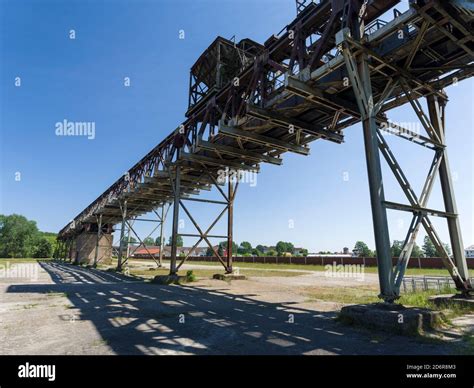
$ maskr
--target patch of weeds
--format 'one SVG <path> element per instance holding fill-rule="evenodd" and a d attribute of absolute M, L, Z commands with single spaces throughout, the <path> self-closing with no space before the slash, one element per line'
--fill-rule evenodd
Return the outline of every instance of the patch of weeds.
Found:
<path fill-rule="evenodd" d="M 455 303 L 450 303 L 448 302 L 441 306 L 437 306 L 428 299 L 432 296 L 442 294 L 454 294 L 458 291 L 449 287 L 444 287 L 441 291 L 435 290 L 420 291 L 403 294 L 397 302 L 403 305 L 424 308 L 440 311 L 442 312 L 443 319 L 447 324 L 451 325 L 451 319 L 470 313 L 473 310 L 467 306 L 462 306 Z"/>
<path fill-rule="evenodd" d="M 441 311 L 442 311 L 444 317 L 447 322 L 447 323 L 452 324 L 451 320 L 458 317 L 468 314 L 472 313 L 472 309 L 466 306 L 462 306 L 455 304 L 449 304 L 443 306 Z"/>
<path fill-rule="evenodd" d="M 37 304 L 27 304 L 29 305 L 24 305 L 23 308 L 26 309 L 31 309 L 39 305 Z"/>
<path fill-rule="evenodd" d="M 188 270 L 186 273 L 186 282 L 193 282 L 197 280 L 197 279 L 195 275 L 192 270 Z"/>
<path fill-rule="evenodd" d="M 108 341 L 104 339 L 100 339 L 98 340 L 94 340 L 92 344 L 93 346 L 97 346 L 106 345 L 108 344 Z"/>

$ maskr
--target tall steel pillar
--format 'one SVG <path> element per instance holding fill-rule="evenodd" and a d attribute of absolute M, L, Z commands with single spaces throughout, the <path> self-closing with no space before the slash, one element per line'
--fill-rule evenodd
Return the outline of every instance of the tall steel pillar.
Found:
<path fill-rule="evenodd" d="M 97 266 L 98 256 L 100 240 L 101 236 L 102 224 L 102 214 L 100 214 L 98 218 L 98 224 L 97 222 L 98 228 L 97 233 L 96 244 L 95 248 L 93 266 L 95 267 Z"/>
<path fill-rule="evenodd" d="M 453 185 L 446 147 L 444 148 L 438 171 L 439 175 L 445 209 L 446 212 L 453 216 L 447 217 L 447 222 L 450 238 L 451 247 L 455 265 L 463 281 L 470 287 L 469 274 L 463 244 Z M 442 144 L 446 146 L 445 131 L 445 110 L 446 100 L 441 99 L 435 95 L 429 95 L 427 99 L 428 108 L 431 124 L 434 130 L 437 134 Z"/>
<path fill-rule="evenodd" d="M 378 143 L 377 134 L 377 126 L 373 109 L 373 99 L 369 68 L 368 63 L 368 57 L 364 52 L 359 59 L 358 64 L 362 83 L 367 99 L 367 105 L 366 110 L 369 114 L 362 121 L 369 186 L 375 242 L 377 255 L 378 273 L 381 293 L 380 297 L 387 301 L 393 301 L 395 297 L 391 281 L 392 277 L 392 262 L 389 233 L 386 209 L 384 205 L 385 198 Z"/>
<path fill-rule="evenodd" d="M 164 238 L 163 234 L 164 232 L 165 213 L 164 209 L 165 205 L 165 203 L 163 203 L 161 208 L 160 231 L 160 243 L 159 262 L 159 267 L 162 267 L 163 262 Z"/>
<path fill-rule="evenodd" d="M 120 232 L 119 248 L 118 257 L 118 262 L 116 270 L 121 272 L 122 268 L 123 244 L 125 230 L 127 222 L 127 201 L 124 201 L 123 206 L 121 204 L 122 220 Z"/>
<path fill-rule="evenodd" d="M 374 235 L 377 254 L 378 273 L 381 293 L 379 297 L 388 302 L 393 302 L 397 297 L 393 287 L 392 276 L 393 271 L 388 224 L 385 204 L 385 198 L 377 134 L 376 114 L 373 94 L 372 90 L 368 56 L 364 51 L 355 58 L 345 38 L 350 35 L 349 29 L 345 28 L 336 35 L 337 43 L 341 47 L 350 81 L 356 98 L 362 121 L 367 169 L 372 212 Z"/>
<path fill-rule="evenodd" d="M 174 195 L 173 212 L 172 235 L 171 257 L 170 260 L 170 275 L 175 275 L 177 272 L 176 262 L 177 258 L 177 246 L 178 234 L 179 218 L 180 196 L 180 168 L 179 164 L 176 164 L 175 176 L 174 183 Z"/>
<path fill-rule="evenodd" d="M 227 242 L 226 273 L 232 273 L 233 271 L 232 254 L 233 256 L 233 211 L 234 189 L 234 184 L 231 178 L 229 176 L 228 181 L 228 207 L 227 214 L 228 218 L 227 229 Z"/>

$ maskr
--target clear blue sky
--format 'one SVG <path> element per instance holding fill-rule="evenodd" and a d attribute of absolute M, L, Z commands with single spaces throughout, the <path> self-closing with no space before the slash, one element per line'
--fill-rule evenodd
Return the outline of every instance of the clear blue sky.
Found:
<path fill-rule="evenodd" d="M 295 15 L 294 0 L 264 1 L 44 1 L 0 0 L 1 56 L 1 167 L 0 212 L 4 214 L 18 213 L 37 221 L 40 230 L 58 231 L 183 120 L 187 104 L 189 69 L 199 55 L 218 36 L 243 38 L 248 37 L 261 42 L 282 29 Z M 283 167 L 263 165 L 254 188 L 242 183 L 235 204 L 235 240 L 270 245 L 280 240 L 291 241 L 312 251 L 326 250 L 339 251 L 345 246 L 352 248 L 357 240 L 364 240 L 373 248 L 373 234 L 361 126 L 357 125 L 346 130 L 345 143 L 340 145 L 319 141 L 313 144 L 310 156 L 285 155 Z M 455 186 L 465 246 L 474 244 L 473 167 L 473 82 L 466 82 L 448 89 L 447 132 L 451 166 L 456 178 Z M 389 136 L 388 139 L 413 185 L 419 190 L 430 162 L 431 152 Z M 59 137 L 55 135 L 55 123 L 63 120 L 96 122 L 96 136 L 94 140 L 78 137 Z M 410 219 L 406 213 L 389 212 L 392 239 L 403 239 Z M 390 172 L 385 168 L 386 195 L 388 200 L 406 202 Z M 202 205 L 189 207 L 205 225 L 216 212 L 217 208 Z M 414 121 L 414 116 L 408 108 L 400 108 L 389 115 L 400 122 Z M 429 207 L 442 208 L 440 190 L 436 187 Z M 448 241 L 445 220 L 434 220 L 444 241 Z M 194 232 L 191 223 L 183 216 L 185 234 Z M 137 229 L 145 234 L 153 225 L 143 224 Z M 131 77 L 131 87 L 123 87 L 124 77 Z M 68 39 L 71 28 L 76 31 L 76 40 Z M 178 30 L 185 30 L 185 40 L 179 40 Z M 15 87 L 15 77 L 21 77 L 21 87 Z M 21 181 L 15 181 L 15 172 L 21 172 Z"/>

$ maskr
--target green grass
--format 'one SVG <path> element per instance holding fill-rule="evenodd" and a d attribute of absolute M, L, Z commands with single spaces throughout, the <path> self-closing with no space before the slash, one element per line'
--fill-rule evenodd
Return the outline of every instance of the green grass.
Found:
<path fill-rule="evenodd" d="M 304 275 L 304 272 L 297 272 L 275 271 L 265 271 L 259 270 L 249 269 L 247 270 L 240 270 L 238 274 L 244 275 L 250 277 L 262 277 L 277 276 L 282 277 L 297 276 Z M 150 269 L 146 270 L 140 269 L 135 269 L 132 267 L 130 267 L 130 275 L 147 278 L 153 277 L 157 275 L 169 275 L 169 269 L 165 268 Z M 192 273 L 195 278 L 212 278 L 213 275 L 222 271 L 214 269 L 193 269 Z"/>
<path fill-rule="evenodd" d="M 284 269 L 298 270 L 317 271 L 324 271 L 326 270 L 325 266 L 319 265 L 289 264 L 253 263 L 248 263 L 234 262 L 234 267 L 237 267 L 241 269 Z M 405 274 L 409 276 L 449 276 L 447 269 L 429 269 L 409 268 Z M 187 261 L 186 264 L 191 265 L 196 265 L 219 266 L 220 262 L 194 261 Z M 377 273 L 377 267 L 365 267 L 364 269 L 366 273 Z M 130 262 L 144 262 L 148 263 L 153 262 L 152 260 L 142 259 L 130 259 Z M 470 270 L 470 275 L 474 277 L 474 270 Z"/>
<path fill-rule="evenodd" d="M 378 292 L 376 287 L 313 287 L 305 289 L 304 294 L 308 297 L 308 301 L 325 301 L 346 304 L 362 304 L 379 302 L 380 300 L 377 296 Z"/>
<path fill-rule="evenodd" d="M 320 300 L 345 304 L 366 304 L 380 302 L 381 300 L 377 297 L 378 289 L 374 287 L 312 287 L 305 289 L 305 293 L 309 301 Z M 426 291 L 421 291 L 406 293 L 402 294 L 397 303 L 411 307 L 426 308 L 434 310 L 442 311 L 447 322 L 449 323 L 450 319 L 473 312 L 469 308 L 456 305 L 438 307 L 429 300 L 431 296 L 440 294 L 439 290 L 430 290 Z M 450 294 L 457 293 L 455 289 L 447 287 L 441 291 L 441 294 Z"/>
<path fill-rule="evenodd" d="M 8 261 L 10 264 L 17 263 L 32 263 L 40 261 L 51 261 L 54 259 L 50 258 L 0 258 L 0 264 L 6 264 Z"/>

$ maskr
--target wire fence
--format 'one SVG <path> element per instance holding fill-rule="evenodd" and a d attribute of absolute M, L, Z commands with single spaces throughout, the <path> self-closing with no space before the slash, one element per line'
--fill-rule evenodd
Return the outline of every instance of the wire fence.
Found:
<path fill-rule="evenodd" d="M 441 292 L 444 290 L 453 289 L 455 288 L 455 284 L 452 278 L 448 276 L 404 276 L 402 283 L 402 289 L 404 293 L 407 293 L 419 291 L 438 290 L 436 291 Z M 471 278 L 471 282 L 473 282 L 474 278 Z"/>

